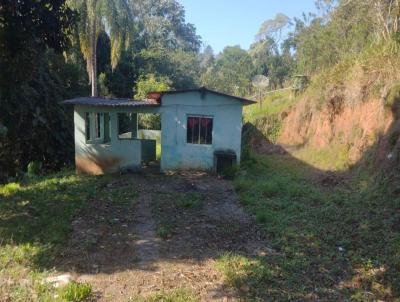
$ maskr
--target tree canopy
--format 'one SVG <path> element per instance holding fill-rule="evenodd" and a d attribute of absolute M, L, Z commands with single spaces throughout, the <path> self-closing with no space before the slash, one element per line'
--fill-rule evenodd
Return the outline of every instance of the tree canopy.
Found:
<path fill-rule="evenodd" d="M 144 98 L 148 90 L 193 88 L 204 85 L 223 92 L 239 96 L 253 97 L 256 88 L 252 84 L 252 78 L 264 78 L 270 85 L 265 90 L 277 89 L 291 85 L 292 75 L 301 74 L 310 76 L 350 56 L 354 56 L 380 43 L 386 43 L 392 47 L 398 47 L 400 40 L 399 28 L 400 10 L 399 0 L 317 0 L 317 14 L 305 14 L 300 18 L 291 19 L 281 13 L 261 23 L 253 43 L 248 50 L 235 46 L 226 46 L 221 53 L 215 54 L 210 46 L 204 45 L 193 24 L 186 22 L 184 7 L 176 0 L 50 0 L 20 1 L 0 0 L 0 7 L 0 132 L 0 178 L 16 175 L 25 169 L 30 161 L 42 161 L 44 169 L 56 169 L 71 162 L 73 158 L 72 116 L 68 109 L 60 106 L 58 102 L 64 99 L 89 94 L 91 81 L 93 94 L 99 93 L 103 96 Z"/>

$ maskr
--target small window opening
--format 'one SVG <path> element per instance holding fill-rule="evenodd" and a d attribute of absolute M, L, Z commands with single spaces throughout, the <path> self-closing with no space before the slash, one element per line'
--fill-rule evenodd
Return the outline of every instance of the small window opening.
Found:
<path fill-rule="evenodd" d="M 118 113 L 118 138 L 121 139 L 132 139 L 137 138 L 137 114 L 133 113 Z"/>
<path fill-rule="evenodd" d="M 212 137 L 213 119 L 212 117 L 192 116 L 188 116 L 187 121 L 187 143 L 194 144 L 203 144 L 208 145 L 212 144 Z"/>
<path fill-rule="evenodd" d="M 101 131 L 100 127 L 101 123 L 100 119 L 101 119 L 100 113 L 94 113 L 94 126 L 95 132 L 94 130 L 95 135 L 95 139 L 97 139 L 101 138 Z"/>
<path fill-rule="evenodd" d="M 111 140 L 111 135 L 110 118 L 110 114 L 108 113 L 104 113 L 103 121 L 104 125 L 103 127 L 104 131 L 104 143 L 109 143 Z"/>
<path fill-rule="evenodd" d="M 85 115 L 85 131 L 86 141 L 92 140 L 91 139 L 91 135 L 90 128 L 91 130 L 90 117 L 90 113 L 86 112 Z"/>

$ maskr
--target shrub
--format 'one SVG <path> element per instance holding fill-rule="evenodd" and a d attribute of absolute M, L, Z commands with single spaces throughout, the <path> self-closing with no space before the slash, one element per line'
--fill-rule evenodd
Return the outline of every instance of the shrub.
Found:
<path fill-rule="evenodd" d="M 240 170 L 238 165 L 231 165 L 233 166 L 228 166 L 223 169 L 223 177 L 226 179 L 233 180 L 239 171 Z"/>
<path fill-rule="evenodd" d="M 41 171 L 42 165 L 42 163 L 38 161 L 33 161 L 28 164 L 27 169 L 28 176 L 33 177 L 39 175 Z"/>
<path fill-rule="evenodd" d="M 169 225 L 161 225 L 163 226 L 159 226 L 156 231 L 158 237 L 163 238 L 161 239 L 166 239 L 171 236 L 172 231 L 172 227 Z"/>
<path fill-rule="evenodd" d="M 82 283 L 72 282 L 60 289 L 60 297 L 67 301 L 74 302 L 79 302 L 87 300 L 92 296 L 92 287 L 91 285 L 87 283 Z"/>

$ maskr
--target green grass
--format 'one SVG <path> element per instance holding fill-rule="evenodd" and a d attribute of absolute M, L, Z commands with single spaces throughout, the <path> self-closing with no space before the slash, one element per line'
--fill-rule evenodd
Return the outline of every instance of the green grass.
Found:
<path fill-rule="evenodd" d="M 165 240 L 166 239 L 167 239 L 172 236 L 173 231 L 173 227 L 170 223 L 166 222 L 163 223 L 157 226 L 156 231 L 157 236 Z"/>
<path fill-rule="evenodd" d="M 67 285 L 59 289 L 59 295 L 64 301 L 73 302 L 78 302 L 87 301 L 92 295 L 92 287 L 90 284 L 84 283 L 80 283 L 72 282 Z"/>
<path fill-rule="evenodd" d="M 178 194 L 176 199 L 175 202 L 177 206 L 186 209 L 197 209 L 201 207 L 203 203 L 203 197 L 198 193 L 185 193 L 183 194 Z"/>
<path fill-rule="evenodd" d="M 230 286 L 239 290 L 243 296 L 257 296 L 257 292 L 263 288 L 266 283 L 273 283 L 275 277 L 276 271 L 269 268 L 267 263 L 263 259 L 258 257 L 250 258 L 238 254 L 230 253 L 226 253 L 217 260 L 217 268 L 224 273 L 225 279 L 225 283 Z"/>
<path fill-rule="evenodd" d="M 351 164 L 349 160 L 349 151 L 350 147 L 349 145 L 337 142 L 339 140 L 337 139 L 333 141 L 327 146 L 323 148 L 319 148 L 313 147 L 308 145 L 300 149 L 293 152 L 292 155 L 301 160 L 319 169 L 324 170 L 340 171 L 344 171 L 348 170 Z"/>
<path fill-rule="evenodd" d="M 175 289 L 177 290 L 172 290 L 166 291 L 164 290 L 158 293 L 150 295 L 146 297 L 139 297 L 128 300 L 131 302 L 199 302 L 200 300 L 190 291 L 186 289 Z"/>
<path fill-rule="evenodd" d="M 244 107 L 244 122 L 254 122 L 256 119 L 264 117 L 267 115 L 271 115 L 280 114 L 282 111 L 290 109 L 291 106 L 295 104 L 296 100 L 291 95 L 292 92 L 289 89 L 284 91 L 280 91 L 273 93 L 268 94 L 262 101 L 261 105 L 259 103 L 247 106 Z"/>
<path fill-rule="evenodd" d="M 253 259 L 235 255 L 230 255 L 222 258 L 222 266 L 228 284 L 236 288 L 251 288 L 245 294 L 250 298 L 281 300 L 348 300 L 368 296 L 371 300 L 400 298 L 400 197 L 389 195 L 385 181 L 376 185 L 366 176 L 354 179 L 350 184 L 327 188 L 323 187 L 318 183 L 320 172 L 296 159 L 285 156 L 253 156 L 251 161 L 242 162 L 242 171 L 233 182 L 242 203 L 248 211 L 254 214 L 257 221 L 264 226 L 269 240 L 277 254 Z M 264 279 L 264 273 L 253 273 L 253 268 L 258 272 L 267 272 Z M 273 275 L 273 282 L 269 279 Z"/>
<path fill-rule="evenodd" d="M 0 297 L 14 301 L 30 301 L 33 296 L 36 300 L 51 301 L 56 293 L 54 288 L 43 285 L 43 279 L 53 272 L 54 261 L 65 244 L 71 231 L 71 221 L 75 213 L 86 208 L 91 200 L 98 199 L 111 200 L 130 206 L 137 194 L 131 187 L 123 189 L 120 184 L 113 183 L 111 187 L 106 185 L 115 181 L 112 176 L 77 176 L 72 170 L 43 177 L 28 178 L 20 183 L 12 183 L 0 186 L 0 280 L 9 280 L 0 287 Z"/>

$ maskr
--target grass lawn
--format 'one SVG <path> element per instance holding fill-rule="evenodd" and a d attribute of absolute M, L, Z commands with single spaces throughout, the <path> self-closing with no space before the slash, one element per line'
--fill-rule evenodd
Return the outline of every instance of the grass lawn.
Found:
<path fill-rule="evenodd" d="M 284 91 L 280 91 L 268 94 L 262 101 L 261 104 L 259 103 L 247 106 L 244 107 L 244 116 L 245 122 L 254 122 L 257 118 L 262 118 L 268 115 L 272 115 L 279 114 L 283 111 L 289 109 L 296 101 L 295 97 L 291 97 L 292 91 L 288 90 Z"/>
<path fill-rule="evenodd" d="M 136 193 L 107 188 L 107 192 L 103 192 L 106 183 L 110 180 L 110 176 L 96 177 L 75 175 L 71 170 L 49 176 L 26 180 L 20 183 L 10 183 L 0 187 L 0 298 L 9 301 L 82 301 L 91 295 L 91 285 L 72 283 L 64 288 L 56 289 L 43 283 L 43 279 L 53 272 L 51 268 L 56 256 L 65 243 L 71 230 L 71 221 L 76 212 L 85 208 L 91 200 L 98 198 L 110 198 L 120 201 L 126 199 L 126 194 Z"/>
<path fill-rule="evenodd" d="M 235 254 L 227 254 L 219 259 L 219 267 L 225 274 L 227 284 L 236 288 L 249 298 L 266 298 L 282 300 L 314 300 L 318 299 L 339 300 L 348 299 L 359 301 L 393 300 L 400 297 L 400 198 L 390 195 L 386 192 L 384 183 L 378 186 L 371 186 L 368 181 L 354 181 L 346 185 L 340 185 L 328 188 L 320 186 L 314 168 L 288 156 L 268 155 L 270 156 L 253 156 L 242 164 L 242 170 L 233 182 L 242 202 L 248 211 L 254 214 L 258 222 L 264 226 L 273 248 L 278 253 L 256 258 L 248 258 Z"/>

